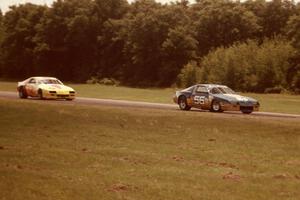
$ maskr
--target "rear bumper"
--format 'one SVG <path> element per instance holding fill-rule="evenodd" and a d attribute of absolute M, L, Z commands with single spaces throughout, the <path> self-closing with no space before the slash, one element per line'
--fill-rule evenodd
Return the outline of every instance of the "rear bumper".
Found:
<path fill-rule="evenodd" d="M 178 99 L 176 95 L 173 97 L 173 102 L 177 104 L 178 104 Z"/>

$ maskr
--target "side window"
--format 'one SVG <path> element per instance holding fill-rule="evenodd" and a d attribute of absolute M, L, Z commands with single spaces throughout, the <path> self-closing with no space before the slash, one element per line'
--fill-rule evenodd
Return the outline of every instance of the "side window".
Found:
<path fill-rule="evenodd" d="M 208 92 L 207 88 L 203 86 L 198 86 L 195 91 L 195 95 L 193 101 L 194 99 L 194 104 L 203 105 L 205 104 L 205 99 L 207 98 L 206 96 L 208 95 L 206 95 Z"/>
<path fill-rule="evenodd" d="M 220 91 L 216 88 L 212 88 L 211 91 L 212 94 L 220 94 Z"/>
<path fill-rule="evenodd" d="M 36 80 L 34 79 L 32 79 L 28 82 L 31 84 L 36 84 Z"/>
<path fill-rule="evenodd" d="M 196 89 L 196 93 L 206 93 L 209 91 L 205 88 L 207 87 L 202 86 L 198 86 Z"/>

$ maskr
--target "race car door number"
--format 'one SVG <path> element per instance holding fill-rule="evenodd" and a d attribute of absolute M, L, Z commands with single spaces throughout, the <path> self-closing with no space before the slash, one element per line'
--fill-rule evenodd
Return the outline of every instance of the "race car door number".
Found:
<path fill-rule="evenodd" d="M 205 96 L 195 96 L 194 99 L 194 103 L 197 104 L 205 104 Z"/>

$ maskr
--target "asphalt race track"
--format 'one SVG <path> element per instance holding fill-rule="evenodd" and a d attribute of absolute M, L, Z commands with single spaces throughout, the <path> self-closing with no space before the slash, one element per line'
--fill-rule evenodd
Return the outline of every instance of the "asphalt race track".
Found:
<path fill-rule="evenodd" d="M 173 110 L 179 110 L 178 106 L 174 104 L 167 104 L 153 103 L 134 101 L 118 100 L 106 99 L 86 98 L 80 97 L 76 97 L 76 99 L 72 101 L 58 100 L 44 100 L 47 102 L 55 103 L 68 104 L 89 105 L 114 106 L 118 107 L 139 108 L 158 109 Z M 250 116 L 265 117 L 290 118 L 299 119 L 300 121 L 300 115 L 290 114 L 277 113 L 265 112 L 253 112 Z M 18 94 L 15 92 L 4 92 L 0 91 L 0 98 L 5 99 L 19 99 Z M 243 116 L 246 115 L 239 112 L 225 112 L 221 114 L 234 114 Z M 38 99 L 32 98 L 28 98 L 28 100 L 31 100 L 38 101 Z M 209 111 L 203 111 L 196 109 L 194 110 L 205 113 Z"/>

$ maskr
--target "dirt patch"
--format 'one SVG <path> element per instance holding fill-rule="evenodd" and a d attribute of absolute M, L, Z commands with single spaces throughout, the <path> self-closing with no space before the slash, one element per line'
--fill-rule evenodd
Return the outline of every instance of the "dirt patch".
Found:
<path fill-rule="evenodd" d="M 184 161 L 184 158 L 180 156 L 175 155 L 175 156 L 172 157 L 172 159 L 179 162 L 180 161 Z"/>
<path fill-rule="evenodd" d="M 0 150 L 4 150 L 5 148 L 2 146 L 0 146 Z"/>
<path fill-rule="evenodd" d="M 123 157 L 119 159 L 119 160 L 127 162 L 135 165 L 139 165 L 139 164 L 143 165 L 147 165 L 147 162 L 138 158 L 131 158 L 127 157 Z"/>
<path fill-rule="evenodd" d="M 290 160 L 285 163 L 288 165 L 300 166 L 300 160 Z"/>
<path fill-rule="evenodd" d="M 283 180 L 290 179 L 295 179 L 300 180 L 300 176 L 298 175 L 293 175 L 282 173 L 284 174 L 278 174 L 272 177 L 275 179 L 279 179 Z"/>
<path fill-rule="evenodd" d="M 286 174 L 278 174 L 272 177 L 275 179 L 286 179 L 290 178 L 290 175 Z"/>
<path fill-rule="evenodd" d="M 235 165 L 228 163 L 219 163 L 219 166 L 227 168 L 238 169 Z"/>
<path fill-rule="evenodd" d="M 115 184 L 111 186 L 107 189 L 107 191 L 114 192 L 120 192 L 133 191 L 139 189 L 135 186 L 130 185 L 126 184 L 119 183 Z"/>
<path fill-rule="evenodd" d="M 34 172 L 38 171 L 42 171 L 42 169 L 38 167 L 28 165 L 18 164 L 14 165 L 10 164 L 6 164 L 5 167 L 9 168 L 7 169 L 12 169 L 20 171 L 36 171 Z"/>
<path fill-rule="evenodd" d="M 219 163 L 215 162 L 207 162 L 206 164 L 207 166 L 216 167 L 230 168 L 233 169 L 239 169 L 238 167 L 233 164 L 224 162 Z"/>
<path fill-rule="evenodd" d="M 234 174 L 231 172 L 228 173 L 224 175 L 223 174 L 223 179 L 226 180 L 240 181 L 241 180 L 241 176 L 236 174 Z"/>
<path fill-rule="evenodd" d="M 16 168 L 20 170 L 22 170 L 24 167 L 20 165 L 17 165 Z"/>

